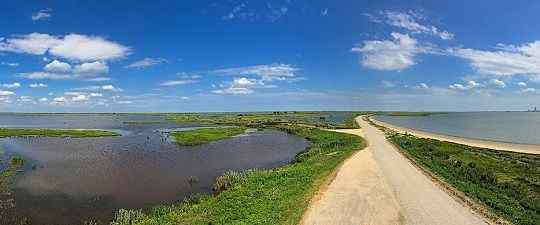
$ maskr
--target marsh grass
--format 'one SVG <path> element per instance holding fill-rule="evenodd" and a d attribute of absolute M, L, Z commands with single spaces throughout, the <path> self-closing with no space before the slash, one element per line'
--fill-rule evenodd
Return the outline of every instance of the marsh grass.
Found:
<path fill-rule="evenodd" d="M 8 128 L 0 128 L 0 138 L 5 137 L 24 137 L 31 136 L 54 137 L 72 137 L 76 138 L 93 137 L 103 137 L 116 136 L 120 136 L 120 134 L 111 131 L 97 130 L 88 130 L 54 129 L 30 129 Z"/>
<path fill-rule="evenodd" d="M 171 134 L 172 138 L 174 139 L 176 143 L 180 145 L 191 146 L 209 143 L 215 141 L 226 139 L 243 133 L 245 132 L 246 128 L 240 127 L 217 127 L 215 128 L 204 128 L 182 131 L 176 131 Z"/>
<path fill-rule="evenodd" d="M 454 187 L 466 194 L 470 198 L 486 205 L 492 212 L 517 225 L 527 225 L 540 224 L 540 155 L 535 155 L 500 151 L 473 147 L 430 139 L 418 138 L 410 135 L 392 134 L 388 138 L 397 146 L 421 166 L 432 172 Z"/>
<path fill-rule="evenodd" d="M 213 224 L 298 224 L 312 197 L 319 187 L 344 159 L 365 146 L 365 141 L 357 136 L 298 126 L 279 126 L 274 128 L 285 130 L 290 133 L 298 135 L 311 141 L 311 146 L 305 151 L 298 154 L 293 163 L 279 168 L 266 170 L 253 170 L 240 173 L 236 172 L 229 172 L 218 178 L 215 185 L 216 195 L 201 195 L 192 201 L 187 201 L 174 205 L 157 207 L 144 214 L 142 218 L 135 212 L 136 222 L 125 221 L 126 212 L 122 211 L 120 217 L 115 220 L 114 225 L 159 225 L 186 224 L 204 225 Z"/>

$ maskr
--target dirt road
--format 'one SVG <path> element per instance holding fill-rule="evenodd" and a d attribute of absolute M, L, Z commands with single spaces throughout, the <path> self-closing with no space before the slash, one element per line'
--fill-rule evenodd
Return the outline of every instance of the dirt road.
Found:
<path fill-rule="evenodd" d="M 431 225 L 457 225 L 488 224 L 483 218 L 451 197 L 436 184 L 416 168 L 387 141 L 381 131 L 361 119 L 356 118 L 363 130 L 355 133 L 359 134 L 362 132 L 369 144 L 367 148 L 357 153 L 344 163 L 337 174 L 335 179 L 321 195 L 318 200 L 313 202 L 303 220 L 303 224 L 317 225 L 336 224 L 342 225 L 351 224 L 398 224 Z"/>

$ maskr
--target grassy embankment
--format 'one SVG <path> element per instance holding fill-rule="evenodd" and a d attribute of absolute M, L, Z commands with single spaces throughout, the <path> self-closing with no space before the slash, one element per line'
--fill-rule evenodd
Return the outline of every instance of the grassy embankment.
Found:
<path fill-rule="evenodd" d="M 243 133 L 245 132 L 246 128 L 236 127 L 217 127 L 215 128 L 204 128 L 182 131 L 176 131 L 171 134 L 172 138 L 180 145 L 191 146 L 209 143 L 215 141 L 226 139 Z"/>
<path fill-rule="evenodd" d="M 208 224 L 298 224 L 313 195 L 337 167 L 341 163 L 356 151 L 363 148 L 365 144 L 364 140 L 354 135 L 332 132 L 304 126 L 278 124 L 274 125 L 264 125 L 267 121 L 258 121 L 252 120 L 247 123 L 269 128 L 280 129 L 305 138 L 311 141 L 311 146 L 305 151 L 297 155 L 292 163 L 279 168 L 266 170 L 253 170 L 240 173 L 236 172 L 229 172 L 218 178 L 214 187 L 215 195 L 202 195 L 179 204 L 168 206 L 159 206 L 145 213 L 138 210 L 120 210 L 113 225 L 133 225 Z"/>
<path fill-rule="evenodd" d="M 500 151 L 473 147 L 430 139 L 418 138 L 410 135 L 390 134 L 387 138 L 418 164 L 434 174 L 447 183 L 461 191 L 470 198 L 487 206 L 489 211 L 517 225 L 527 225 L 540 224 L 540 155 L 535 155 Z"/>
<path fill-rule="evenodd" d="M 55 137 L 72 137 L 76 138 L 95 137 L 102 137 L 117 136 L 121 136 L 118 133 L 109 131 L 99 130 L 79 130 L 57 129 L 30 129 L 8 128 L 0 128 L 0 138 L 7 137 L 21 137 L 32 136 Z"/>

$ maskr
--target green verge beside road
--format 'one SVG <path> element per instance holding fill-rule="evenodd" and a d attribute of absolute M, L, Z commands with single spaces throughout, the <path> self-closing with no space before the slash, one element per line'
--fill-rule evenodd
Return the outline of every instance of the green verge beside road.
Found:
<path fill-rule="evenodd" d="M 184 145 L 189 146 L 197 145 L 209 143 L 215 141 L 226 139 L 243 133 L 245 132 L 246 128 L 236 127 L 218 127 L 214 128 L 202 128 L 190 130 L 182 131 L 176 131 L 171 134 L 176 143 L 180 145 Z"/>
<path fill-rule="evenodd" d="M 30 129 L 8 128 L 0 128 L 0 138 L 7 137 L 21 137 L 32 136 L 55 137 L 72 137 L 76 138 L 93 137 L 103 137 L 116 136 L 120 136 L 120 134 L 111 131 L 99 130 L 83 130 L 61 129 Z"/>
<path fill-rule="evenodd" d="M 387 138 L 392 142 L 402 151 L 422 167 L 433 173 L 445 182 L 461 191 L 470 198 L 487 206 L 490 211 L 517 225 L 531 225 L 540 223 L 540 155 L 535 155 L 500 151 L 473 147 L 430 139 L 420 138 L 409 135 L 390 133 Z"/>
<path fill-rule="evenodd" d="M 159 206 L 147 212 L 143 212 L 139 210 L 120 210 L 117 214 L 116 219 L 111 225 L 137 225 L 208 224 L 298 224 L 311 199 L 328 177 L 342 162 L 356 151 L 365 147 L 366 143 L 362 138 L 353 135 L 322 130 L 315 128 L 297 125 L 281 125 L 277 124 L 266 127 L 285 131 L 305 138 L 311 142 L 310 147 L 297 155 L 292 163 L 275 169 L 261 170 L 254 170 L 243 172 L 229 172 L 218 178 L 214 186 L 215 195 L 199 195 L 179 204 L 167 206 Z M 257 126 L 264 126 L 253 119 L 248 122 Z"/>

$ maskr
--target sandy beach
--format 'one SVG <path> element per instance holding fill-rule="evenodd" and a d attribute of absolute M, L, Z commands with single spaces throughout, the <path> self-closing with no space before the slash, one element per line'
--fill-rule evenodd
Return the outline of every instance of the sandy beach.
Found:
<path fill-rule="evenodd" d="M 476 139 L 453 136 L 422 131 L 397 126 L 377 120 L 375 117 L 372 116 L 368 118 L 376 124 L 393 130 L 400 133 L 406 133 L 414 135 L 418 137 L 434 139 L 442 141 L 446 141 L 465 145 L 483 148 L 505 151 L 533 154 L 540 154 L 540 145 L 522 144 L 510 143 Z"/>

